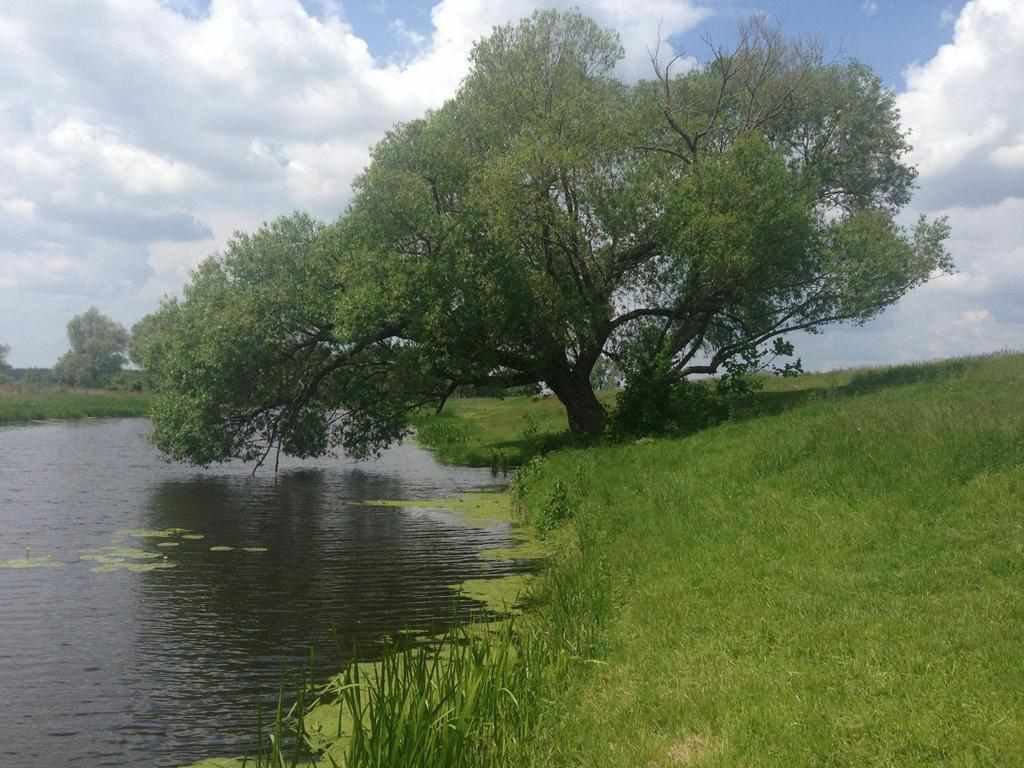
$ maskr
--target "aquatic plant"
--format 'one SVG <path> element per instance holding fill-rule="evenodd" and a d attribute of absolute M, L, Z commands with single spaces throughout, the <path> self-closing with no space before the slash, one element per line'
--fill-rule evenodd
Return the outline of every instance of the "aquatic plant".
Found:
<path fill-rule="evenodd" d="M 53 559 L 49 554 L 42 556 L 27 556 L 23 558 L 0 560 L 0 569 L 17 569 L 40 568 L 60 568 L 64 567 L 64 563 Z"/>

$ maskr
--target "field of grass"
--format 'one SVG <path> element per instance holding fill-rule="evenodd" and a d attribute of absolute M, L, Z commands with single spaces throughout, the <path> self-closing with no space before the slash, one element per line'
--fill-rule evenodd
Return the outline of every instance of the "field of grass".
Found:
<path fill-rule="evenodd" d="M 40 387 L 25 385 L 0 385 L 0 424 L 49 419 L 75 419 L 91 417 L 112 417 L 145 416 L 150 398 L 143 394 L 97 390 L 79 390 L 51 387 Z"/>
<path fill-rule="evenodd" d="M 571 516 L 591 568 L 609 574 L 615 596 L 606 657 L 551 702 L 523 765 L 650 766 L 1014 766 L 1024 764 L 1024 491 L 1024 356 L 1008 356 L 789 380 L 768 399 L 774 415 L 751 418 L 681 439 L 556 452 L 526 478 L 526 505 L 537 517 L 558 497 Z"/>

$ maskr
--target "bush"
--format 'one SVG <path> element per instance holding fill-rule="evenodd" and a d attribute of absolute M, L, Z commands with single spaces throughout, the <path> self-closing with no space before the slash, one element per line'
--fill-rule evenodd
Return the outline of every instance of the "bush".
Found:
<path fill-rule="evenodd" d="M 748 401 L 759 383 L 742 371 L 730 371 L 717 380 L 690 381 L 676 377 L 669 372 L 651 366 L 644 370 L 636 371 L 629 377 L 626 388 L 618 393 L 616 406 L 610 425 L 611 433 L 619 438 L 646 435 L 687 434 L 707 428 L 734 418 L 739 408 Z"/>

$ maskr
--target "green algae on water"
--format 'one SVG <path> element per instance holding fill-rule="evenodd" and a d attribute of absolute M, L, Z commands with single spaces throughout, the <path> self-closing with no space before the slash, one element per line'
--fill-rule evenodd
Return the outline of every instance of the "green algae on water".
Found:
<path fill-rule="evenodd" d="M 177 563 L 174 562 L 161 560 L 156 562 L 134 562 L 130 561 L 112 562 L 103 563 L 89 570 L 92 572 L 97 573 L 106 573 L 118 571 L 126 571 L 136 573 L 172 569 L 177 567 Z"/>
<path fill-rule="evenodd" d="M 221 545 L 218 545 L 209 547 L 209 551 L 214 552 L 224 552 L 233 551 L 235 548 L 231 546 Z"/>
<path fill-rule="evenodd" d="M 432 509 L 449 511 L 458 514 L 466 523 L 488 527 L 496 523 L 513 521 L 513 512 L 511 496 L 505 492 L 469 492 L 456 497 L 425 500 L 370 500 L 362 502 L 362 506 L 419 509 Z"/>
<path fill-rule="evenodd" d="M 515 574 L 496 578 L 484 579 L 471 579 L 451 586 L 463 596 L 479 601 L 494 610 L 505 612 L 514 612 L 518 610 L 532 578 L 531 574 Z"/>
<path fill-rule="evenodd" d="M 205 538 L 205 534 L 189 533 L 180 535 L 183 540 L 201 540 Z"/>
<path fill-rule="evenodd" d="M 132 547 L 123 547 L 115 545 L 111 545 L 97 549 L 82 551 L 79 556 L 79 560 L 102 562 L 107 562 L 129 560 L 145 560 L 159 558 L 159 553 Z"/>
<path fill-rule="evenodd" d="M 116 531 L 115 536 L 120 537 L 147 538 L 170 538 L 185 531 L 185 529 L 175 528 L 159 529 L 130 528 L 132 529 L 120 529 Z"/>
<path fill-rule="evenodd" d="M 51 555 L 44 555 L 25 558 L 20 558 L 0 560 L 0 569 L 17 569 L 40 568 L 60 568 L 64 567 L 64 563 L 53 559 Z"/>
<path fill-rule="evenodd" d="M 180 545 L 179 542 L 160 542 L 155 546 L 163 548 L 168 548 L 177 547 Z"/>
<path fill-rule="evenodd" d="M 118 571 L 139 572 L 146 572 L 156 570 L 164 570 L 176 567 L 176 563 L 166 561 L 166 556 L 162 556 L 158 553 L 138 548 L 112 545 L 93 550 L 86 550 L 80 553 L 79 558 L 83 561 L 89 561 L 96 564 L 89 571 L 96 573 L 106 573 Z M 163 557 L 162 561 L 157 559 Z"/>

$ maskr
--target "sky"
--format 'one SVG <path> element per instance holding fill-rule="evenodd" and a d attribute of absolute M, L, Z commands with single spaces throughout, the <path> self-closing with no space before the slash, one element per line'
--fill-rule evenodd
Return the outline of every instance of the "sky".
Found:
<path fill-rule="evenodd" d="M 66 323 L 92 305 L 128 326 L 157 307 L 161 296 L 178 294 L 196 263 L 221 249 L 235 230 L 250 231 L 269 219 L 301 208 L 329 221 L 346 209 L 352 178 L 366 166 L 369 148 L 396 122 L 417 117 L 452 95 L 465 74 L 471 45 L 496 25 L 528 15 L 534 8 L 576 6 L 620 33 L 627 54 L 619 73 L 627 80 L 648 75 L 648 51 L 662 34 L 676 53 L 704 60 L 711 44 L 729 45 L 739 20 L 764 13 L 789 35 L 816 39 L 830 60 L 857 59 L 873 67 L 896 94 L 905 127 L 910 128 L 919 189 L 902 219 L 909 224 L 920 214 L 948 216 L 953 230 L 950 246 L 959 271 L 928 283 L 863 328 L 834 327 L 817 336 L 794 339 L 806 370 L 880 364 L 1024 348 L 1024 76 L 1024 3 L 1016 0 L 463 0 L 6 0 L 0 3 L 0 238 L 0 343 L 11 345 L 10 362 L 17 366 L 50 366 L 67 348 Z"/>

